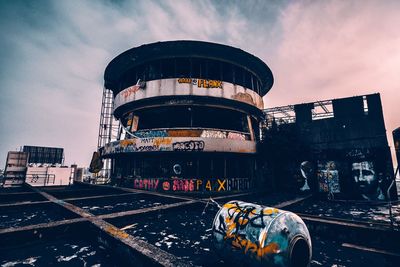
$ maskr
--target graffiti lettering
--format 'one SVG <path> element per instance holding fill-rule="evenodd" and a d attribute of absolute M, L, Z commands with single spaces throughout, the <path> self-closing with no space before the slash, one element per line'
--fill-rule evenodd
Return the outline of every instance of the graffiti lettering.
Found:
<path fill-rule="evenodd" d="M 154 130 L 150 131 L 141 131 L 135 132 L 135 135 L 140 138 L 148 138 L 163 137 L 167 137 L 168 135 L 166 130 Z"/>
<path fill-rule="evenodd" d="M 164 181 L 162 185 L 163 186 L 163 190 L 166 191 L 168 191 L 170 188 L 170 183 L 168 181 Z"/>
<path fill-rule="evenodd" d="M 203 183 L 202 180 L 197 180 L 197 185 L 196 190 L 199 191 L 199 188 L 202 183 Z"/>
<path fill-rule="evenodd" d="M 208 180 L 206 184 L 206 187 L 205 188 L 209 191 L 213 190 L 212 189 L 210 180 Z"/>
<path fill-rule="evenodd" d="M 136 85 L 132 86 L 126 89 L 121 93 L 125 100 L 131 95 L 136 93 L 140 88 L 140 86 L 139 85 Z"/>
<path fill-rule="evenodd" d="M 346 153 L 346 157 L 355 158 L 363 159 L 367 156 L 366 155 L 370 154 L 370 151 L 367 149 L 359 150 L 361 149 L 354 149 L 352 150 L 351 150 Z"/>
<path fill-rule="evenodd" d="M 250 183 L 249 179 L 243 178 L 235 178 L 233 179 L 227 179 L 227 191 L 235 191 L 246 190 L 250 189 Z"/>
<path fill-rule="evenodd" d="M 197 85 L 198 87 L 209 88 L 221 88 L 222 90 L 222 81 L 214 80 L 212 80 L 198 79 Z"/>
<path fill-rule="evenodd" d="M 204 141 L 195 141 L 191 140 L 191 141 L 173 143 L 173 150 L 176 151 L 203 151 L 204 149 L 205 144 Z"/>
<path fill-rule="evenodd" d="M 216 80 L 199 79 L 183 78 L 179 78 L 178 81 L 178 83 L 183 83 L 196 85 L 201 88 L 223 88 L 222 85 L 223 85 L 222 81 Z"/>
<path fill-rule="evenodd" d="M 201 135 L 201 137 L 206 138 L 226 138 L 227 134 L 226 132 L 222 131 L 208 130 L 204 130 Z"/>
<path fill-rule="evenodd" d="M 197 83 L 197 79 L 185 78 L 179 78 L 178 81 L 178 83 L 186 83 L 196 85 Z"/>
<path fill-rule="evenodd" d="M 153 190 L 157 190 L 159 182 L 159 179 L 135 179 L 134 182 L 134 188 L 138 189 Z"/>
<path fill-rule="evenodd" d="M 194 180 L 188 180 L 176 179 L 174 180 L 173 181 L 173 185 L 172 187 L 173 191 L 183 191 L 187 192 L 190 191 L 194 191 Z"/>
<path fill-rule="evenodd" d="M 246 136 L 243 134 L 231 132 L 229 132 L 227 138 L 229 139 L 242 140 L 246 140 Z"/>
<path fill-rule="evenodd" d="M 213 191 L 217 192 L 228 191 L 239 191 L 246 190 L 250 189 L 250 180 L 247 178 L 216 179 L 175 179 L 154 178 L 150 179 L 134 179 L 134 187 L 147 190 L 159 190 L 170 191 L 168 190 L 177 191 L 182 191 L 186 192 L 197 191 Z M 158 188 L 158 184 L 161 184 L 160 188 Z M 157 183 L 154 182 L 157 180 Z"/>
<path fill-rule="evenodd" d="M 222 180 L 222 181 L 218 179 L 217 180 L 217 181 L 219 185 L 217 191 L 221 191 L 222 188 L 224 192 L 226 190 L 225 187 L 226 180 Z"/>

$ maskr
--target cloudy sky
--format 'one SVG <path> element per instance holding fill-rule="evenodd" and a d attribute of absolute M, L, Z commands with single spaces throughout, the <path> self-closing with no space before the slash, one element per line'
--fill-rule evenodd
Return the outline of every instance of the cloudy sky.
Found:
<path fill-rule="evenodd" d="M 189 39 L 216 42 L 238 47 L 259 57 L 269 65 L 275 77 L 275 85 L 265 99 L 267 107 L 380 92 L 383 102 L 386 126 L 391 144 L 391 131 L 400 125 L 400 1 L 338 1 L 187 1 L 180 0 L 148 1 L 109 0 L 91 1 L 56 0 L 50 1 L 38 0 L 34 1 L 0 0 L 0 91 L 0 168 L 4 168 L 7 150 L 15 150 L 24 145 L 36 145 L 65 147 L 66 164 L 76 163 L 81 166 L 89 166 L 92 152 L 96 150 L 104 70 L 109 61 L 118 54 L 130 48 L 146 43 L 166 40 Z"/>

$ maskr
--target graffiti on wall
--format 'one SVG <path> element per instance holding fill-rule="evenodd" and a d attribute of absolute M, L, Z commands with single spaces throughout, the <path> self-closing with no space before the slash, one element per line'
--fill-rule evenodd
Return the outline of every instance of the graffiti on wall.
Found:
<path fill-rule="evenodd" d="M 134 181 L 134 188 L 139 189 L 155 191 L 165 191 L 182 192 L 205 191 L 221 192 L 224 191 L 238 191 L 249 190 L 251 186 L 249 178 L 240 178 L 218 179 L 174 179 L 152 178 L 135 178 Z"/>
<path fill-rule="evenodd" d="M 188 140 L 190 141 L 179 142 L 175 142 L 172 146 L 174 151 L 203 151 L 204 149 L 205 144 L 204 141 L 198 140 Z"/>
<path fill-rule="evenodd" d="M 183 83 L 195 85 L 200 88 L 223 88 L 223 82 L 218 80 L 199 79 L 185 78 L 179 78 L 178 81 L 178 83 Z"/>
<path fill-rule="evenodd" d="M 383 200 L 385 199 L 385 197 L 382 191 L 383 191 L 381 187 L 383 177 L 379 177 L 375 171 L 373 162 L 369 161 L 363 161 L 361 162 L 356 162 L 352 163 L 351 168 L 353 178 L 357 188 L 360 194 L 363 199 L 372 200 L 376 199 Z"/>
<path fill-rule="evenodd" d="M 135 136 L 139 137 L 140 138 L 149 138 L 164 137 L 168 137 L 168 134 L 166 130 L 150 130 L 148 131 L 141 131 L 135 132 Z"/>
<path fill-rule="evenodd" d="M 225 131 L 209 130 L 203 130 L 201 136 L 201 137 L 206 138 L 225 138 L 227 137 L 227 133 Z"/>
<path fill-rule="evenodd" d="M 239 140 L 245 140 L 250 139 L 244 134 L 235 132 L 215 130 L 209 130 L 187 129 L 176 129 L 172 130 L 144 130 L 138 131 L 133 134 L 139 138 L 144 138 L 167 137 L 191 137 L 214 138 L 219 138 L 226 139 L 224 138 Z"/>
<path fill-rule="evenodd" d="M 126 152 L 134 152 L 167 151 L 172 151 L 172 138 L 149 138 L 133 139 L 129 139 L 113 142 L 106 145 L 101 151 L 101 155 L 105 155 L 110 154 Z"/>
<path fill-rule="evenodd" d="M 304 182 L 301 188 L 300 187 L 300 191 L 306 191 L 310 190 L 309 183 L 309 182 L 311 179 L 313 174 L 313 170 L 312 163 L 308 161 L 305 161 L 300 164 L 300 170 L 302 177 L 304 180 Z"/>
<path fill-rule="evenodd" d="M 99 148 L 99 152 L 101 157 L 109 155 L 121 153 L 138 152 L 174 151 L 186 151 L 190 152 L 201 151 L 219 151 L 223 152 L 227 151 L 231 152 L 254 153 L 256 150 L 256 146 L 255 142 L 248 142 L 245 136 L 233 135 L 231 139 L 226 138 L 220 142 L 221 138 L 216 138 L 220 135 L 213 133 L 215 138 L 209 138 L 186 136 L 179 136 L 185 134 L 200 135 L 201 130 L 196 130 L 188 132 L 189 130 L 157 130 L 153 131 L 146 131 L 136 132 L 135 136 L 140 135 L 140 138 L 135 138 L 120 140 L 108 143 L 103 147 Z M 175 137 L 164 137 L 172 135 Z"/>
<path fill-rule="evenodd" d="M 264 107 L 262 98 L 256 91 L 242 86 L 218 80 L 199 79 L 191 78 L 181 78 L 177 79 L 172 79 L 153 80 L 146 82 L 146 90 L 139 90 L 138 86 L 136 85 L 126 88 L 116 95 L 114 101 L 114 110 L 125 104 L 145 98 L 169 95 L 195 95 L 204 96 L 205 90 L 209 96 L 229 99 L 253 105 L 261 109 Z M 194 100 L 174 99 L 172 100 L 166 100 L 166 104 L 192 104 Z M 177 90 L 159 90 L 159 88 L 174 88 Z M 189 87 L 192 87 L 196 90 L 189 90 Z"/>
<path fill-rule="evenodd" d="M 326 162 L 319 162 L 318 165 L 318 171 L 317 173 L 319 186 L 319 190 L 320 192 L 331 193 L 340 193 L 339 174 L 339 173 L 336 161 L 328 161 Z"/>
<path fill-rule="evenodd" d="M 121 93 L 125 100 L 129 97 L 134 94 L 141 89 L 144 89 L 146 86 L 146 82 L 141 82 L 139 79 L 137 83 L 137 84 L 130 87 L 129 87 L 121 92 Z"/>
<path fill-rule="evenodd" d="M 232 132 L 228 132 L 227 138 L 229 139 L 240 140 L 246 140 L 246 136 L 244 134 Z"/>

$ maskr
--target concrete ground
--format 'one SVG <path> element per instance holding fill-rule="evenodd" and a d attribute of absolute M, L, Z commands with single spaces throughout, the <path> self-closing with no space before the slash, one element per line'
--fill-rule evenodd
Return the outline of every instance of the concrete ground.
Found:
<path fill-rule="evenodd" d="M 216 205 L 210 204 L 206 207 L 207 197 L 174 196 L 125 188 L 79 184 L 69 187 L 41 188 L 30 188 L 0 189 L 0 266 L 49 266 L 53 265 L 78 266 L 147 266 L 151 265 L 166 266 L 229 266 L 215 251 L 211 237 L 212 222 L 218 209 Z M 291 194 L 259 194 L 249 193 L 214 198 L 217 203 L 223 204 L 230 200 L 240 200 L 291 211 L 300 215 L 307 225 L 312 236 L 313 254 L 310 266 L 400 266 L 400 229 L 397 224 L 390 225 L 388 205 L 333 201 L 328 202 Z M 395 205 L 393 212 L 395 217 L 400 215 L 400 205 Z"/>

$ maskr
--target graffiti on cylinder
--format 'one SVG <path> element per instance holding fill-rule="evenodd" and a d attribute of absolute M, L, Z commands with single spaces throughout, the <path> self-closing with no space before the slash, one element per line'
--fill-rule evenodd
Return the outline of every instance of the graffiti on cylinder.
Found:
<path fill-rule="evenodd" d="M 155 97 L 167 95 L 192 95 L 203 96 L 206 94 L 210 96 L 233 100 L 252 105 L 262 109 L 264 105 L 262 98 L 257 92 L 252 89 L 244 87 L 240 85 L 218 80 L 201 79 L 191 78 L 170 78 L 172 79 L 167 79 L 147 81 L 145 84 L 146 90 L 140 90 L 136 85 L 126 88 L 117 94 L 116 95 L 114 101 L 114 108 L 117 109 L 121 106 L 131 102 L 151 97 Z M 168 99 L 164 101 L 167 104 L 192 104 L 194 100 L 178 99 Z M 159 90 L 160 86 L 163 88 L 170 88 L 175 90 L 163 90 Z"/>
<path fill-rule="evenodd" d="M 116 141 L 108 143 L 103 147 L 99 148 L 99 152 L 101 157 L 109 155 L 121 153 L 138 152 L 174 151 L 190 152 L 201 151 L 207 151 L 234 152 L 255 153 L 255 142 L 238 140 L 231 140 L 225 139 L 219 143 L 218 140 L 204 138 L 204 139 L 197 137 L 189 138 L 181 137 L 148 137 L 146 138 L 134 138 Z"/>
<path fill-rule="evenodd" d="M 175 179 L 153 178 L 135 178 L 133 184 L 134 188 L 139 189 L 154 191 L 168 191 L 181 192 L 204 191 L 216 192 L 231 191 L 240 191 L 249 190 L 251 186 L 250 183 L 250 179 L 246 178 L 212 179 Z"/>
<path fill-rule="evenodd" d="M 227 138 L 229 139 L 242 140 L 246 140 L 246 136 L 243 134 L 232 132 L 228 132 Z"/>
<path fill-rule="evenodd" d="M 307 228 L 302 220 L 295 214 L 277 209 L 239 201 L 230 201 L 221 208 L 215 217 L 212 228 L 215 247 L 220 254 L 228 260 L 234 261 L 243 259 L 249 261 L 246 265 L 252 265 L 252 262 L 262 263 L 268 266 L 288 266 L 294 239 L 300 237 L 308 244 L 308 252 L 304 256 L 308 262 L 311 258 L 311 239 Z"/>
<path fill-rule="evenodd" d="M 209 130 L 204 130 L 201 135 L 201 137 L 206 138 L 225 138 L 227 137 L 227 133 L 225 131 Z"/>
<path fill-rule="evenodd" d="M 150 131 L 141 131 L 135 132 L 135 136 L 139 137 L 140 138 L 151 138 L 164 137 L 168 137 L 167 131 L 165 130 L 152 130 Z"/>
<path fill-rule="evenodd" d="M 255 228 L 261 229 L 266 227 L 264 216 L 276 217 L 279 213 L 279 209 L 269 208 L 257 210 L 255 206 L 250 204 L 240 205 L 239 202 L 229 202 L 222 207 L 227 209 L 227 215 L 224 219 L 220 214 L 219 223 L 213 232 L 224 236 L 224 240 L 228 240 L 234 248 L 242 250 L 244 254 L 250 254 L 250 255 L 261 259 L 266 254 L 275 253 L 279 251 L 279 245 L 276 243 L 272 243 L 265 246 L 264 245 L 266 238 L 267 232 L 263 231 L 261 238 L 256 241 L 254 241 L 247 239 L 245 234 L 241 233 L 246 227 L 248 224 Z"/>
<path fill-rule="evenodd" d="M 223 82 L 218 80 L 199 79 L 185 78 L 179 78 L 178 81 L 178 83 L 185 83 L 195 85 L 200 88 L 223 88 Z"/>
<path fill-rule="evenodd" d="M 363 161 L 361 162 L 356 162 L 352 163 L 352 176 L 362 198 L 368 200 L 375 199 L 384 200 L 385 197 L 380 186 L 382 182 L 382 177 L 378 177 L 375 171 L 374 167 L 373 162 L 369 161 Z"/>
<path fill-rule="evenodd" d="M 319 185 L 319 190 L 320 192 L 331 193 L 340 193 L 339 176 L 339 174 L 337 164 L 335 161 L 329 161 L 325 162 L 319 162 L 318 165 L 318 171 L 317 173 Z"/>
<path fill-rule="evenodd" d="M 190 141 L 178 142 L 173 143 L 173 150 L 176 151 L 203 151 L 204 149 L 205 144 L 204 141 L 198 140 L 188 140 Z"/>

